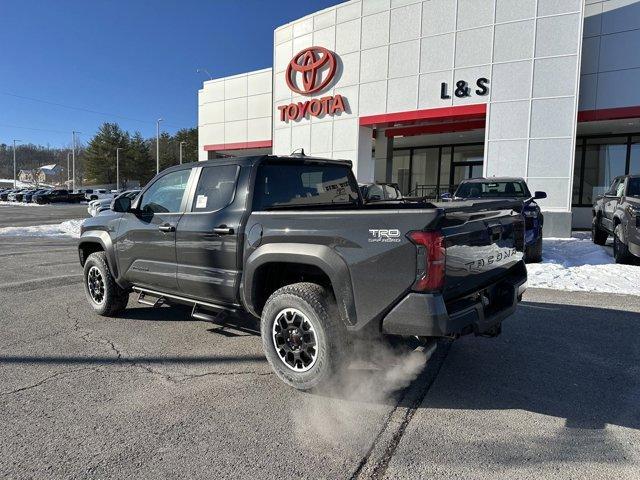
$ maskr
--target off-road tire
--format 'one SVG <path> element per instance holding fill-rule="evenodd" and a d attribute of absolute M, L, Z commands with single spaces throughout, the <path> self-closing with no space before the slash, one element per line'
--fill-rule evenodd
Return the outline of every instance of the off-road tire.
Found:
<path fill-rule="evenodd" d="M 121 312 L 126 308 L 129 298 L 129 292 L 117 285 L 108 265 L 105 252 L 93 252 L 87 259 L 84 266 L 84 272 L 83 279 L 85 294 L 90 305 L 98 315 L 110 317 L 116 315 Z M 100 273 L 104 289 L 104 299 L 99 302 L 94 299 L 90 290 L 88 278 L 92 268 L 96 268 Z"/>
<path fill-rule="evenodd" d="M 594 244 L 601 245 L 605 245 L 608 238 L 608 232 L 602 229 L 600 225 L 600 220 L 598 216 L 594 216 L 592 222 L 592 240 Z"/>
<path fill-rule="evenodd" d="M 261 334 L 264 351 L 268 361 L 278 377 L 286 384 L 299 390 L 304 391 L 327 384 L 346 366 L 348 342 L 346 328 L 338 312 L 335 299 L 331 293 L 321 286 L 313 283 L 296 283 L 280 288 L 271 295 L 267 301 L 261 315 Z M 285 364 L 278 353 L 273 336 L 274 322 L 285 309 L 295 309 L 303 313 L 313 326 L 317 340 L 317 357 L 309 370 L 303 372 L 295 371 Z"/>
<path fill-rule="evenodd" d="M 614 237 L 613 253 L 616 263 L 623 264 L 628 264 L 632 263 L 634 259 L 632 254 L 630 252 L 628 247 L 622 240 L 622 225 L 618 224 L 615 228 L 613 237 Z"/>
<path fill-rule="evenodd" d="M 525 249 L 525 257 L 524 259 L 526 263 L 538 263 L 542 261 L 542 253 L 543 241 L 541 236 L 534 245 L 528 246 Z"/>

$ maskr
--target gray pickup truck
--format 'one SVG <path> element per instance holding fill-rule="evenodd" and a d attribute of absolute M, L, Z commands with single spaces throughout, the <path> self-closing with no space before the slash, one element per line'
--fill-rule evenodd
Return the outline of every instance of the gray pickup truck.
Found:
<path fill-rule="evenodd" d="M 595 244 L 604 245 L 609 235 L 613 235 L 613 249 L 614 257 L 617 263 L 636 263 L 640 254 L 640 175 L 629 175 L 615 178 L 610 188 L 604 195 L 597 197 L 593 207 L 592 238 Z"/>
<path fill-rule="evenodd" d="M 191 305 L 194 318 L 213 320 L 219 312 L 246 311 L 261 319 L 261 334 L 266 357 L 281 380 L 303 391 L 325 382 L 348 362 L 350 345 L 357 336 L 452 337 L 467 334 L 494 336 L 500 333 L 502 320 L 513 313 L 526 287 L 527 274 L 523 260 L 524 222 L 514 201 L 483 200 L 445 204 L 418 202 L 363 203 L 350 162 L 298 156 L 258 156 L 217 160 L 173 167 L 158 174 L 133 201 L 125 196 L 114 200 L 111 213 L 84 220 L 78 247 L 88 302 L 99 315 L 116 315 L 126 307 L 130 292 L 137 292 L 139 302 L 155 305 L 179 303 Z"/>

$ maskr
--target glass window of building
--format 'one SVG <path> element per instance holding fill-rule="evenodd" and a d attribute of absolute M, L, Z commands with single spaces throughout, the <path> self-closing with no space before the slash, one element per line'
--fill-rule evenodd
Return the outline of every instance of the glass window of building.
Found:
<path fill-rule="evenodd" d="M 627 173 L 634 175 L 640 175 L 640 136 L 636 136 L 631 139 L 630 155 L 629 172 Z"/>
<path fill-rule="evenodd" d="M 411 178 L 411 195 L 416 196 L 424 196 L 433 197 L 437 196 L 438 179 L 439 153 L 440 149 L 437 147 L 425 149 L 417 149 L 413 151 Z"/>
<path fill-rule="evenodd" d="M 584 155 L 584 180 L 582 186 L 582 204 L 592 204 L 596 197 L 605 193 L 609 188 L 614 178 L 620 175 L 624 175 L 626 170 L 627 140 L 627 136 L 623 137 L 601 138 L 588 138 L 586 144 L 586 149 Z"/>
<path fill-rule="evenodd" d="M 392 175 L 391 182 L 397 184 L 401 192 L 405 195 L 409 194 L 410 176 L 410 150 L 402 150 L 400 151 L 394 151 L 392 163 Z"/>

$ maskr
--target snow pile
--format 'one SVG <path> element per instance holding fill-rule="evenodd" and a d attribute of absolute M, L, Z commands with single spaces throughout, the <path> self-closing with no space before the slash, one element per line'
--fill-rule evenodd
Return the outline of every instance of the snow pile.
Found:
<path fill-rule="evenodd" d="M 58 224 L 21 227 L 10 227 L 0 228 L 0 236 L 23 237 L 71 237 L 78 238 L 80 235 L 80 227 L 83 221 L 82 218 L 78 220 L 69 220 Z"/>
<path fill-rule="evenodd" d="M 640 266 L 624 265 L 616 264 L 612 256 L 612 247 L 595 245 L 590 238 L 590 233 L 574 233 L 573 237 L 568 239 L 550 238 L 545 238 L 543 242 L 543 262 L 538 264 L 528 264 L 528 286 L 533 287 L 572 291 L 588 291 L 640 295 Z"/>

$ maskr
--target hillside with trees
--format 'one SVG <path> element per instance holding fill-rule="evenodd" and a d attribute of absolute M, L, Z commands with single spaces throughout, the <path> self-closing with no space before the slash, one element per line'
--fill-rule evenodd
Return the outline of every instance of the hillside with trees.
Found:
<path fill-rule="evenodd" d="M 76 148 L 76 186 L 116 184 L 116 148 L 123 148 L 120 152 L 120 178 L 122 186 L 138 182 L 143 185 L 156 174 L 156 138 L 144 138 L 139 131 L 131 133 L 122 129 L 117 123 L 106 122 L 102 124 L 95 135 L 85 144 L 79 144 Z M 160 170 L 179 164 L 179 154 L 180 142 L 186 142 L 183 147 L 183 162 L 197 161 L 198 132 L 196 127 L 177 131 L 174 135 L 164 132 L 160 135 Z M 54 148 L 31 144 L 18 144 L 16 150 L 17 170 L 34 170 L 44 165 L 59 164 L 64 170 L 63 179 L 67 177 L 67 158 L 70 148 Z M 13 179 L 13 145 L 0 143 L 0 178 Z"/>

